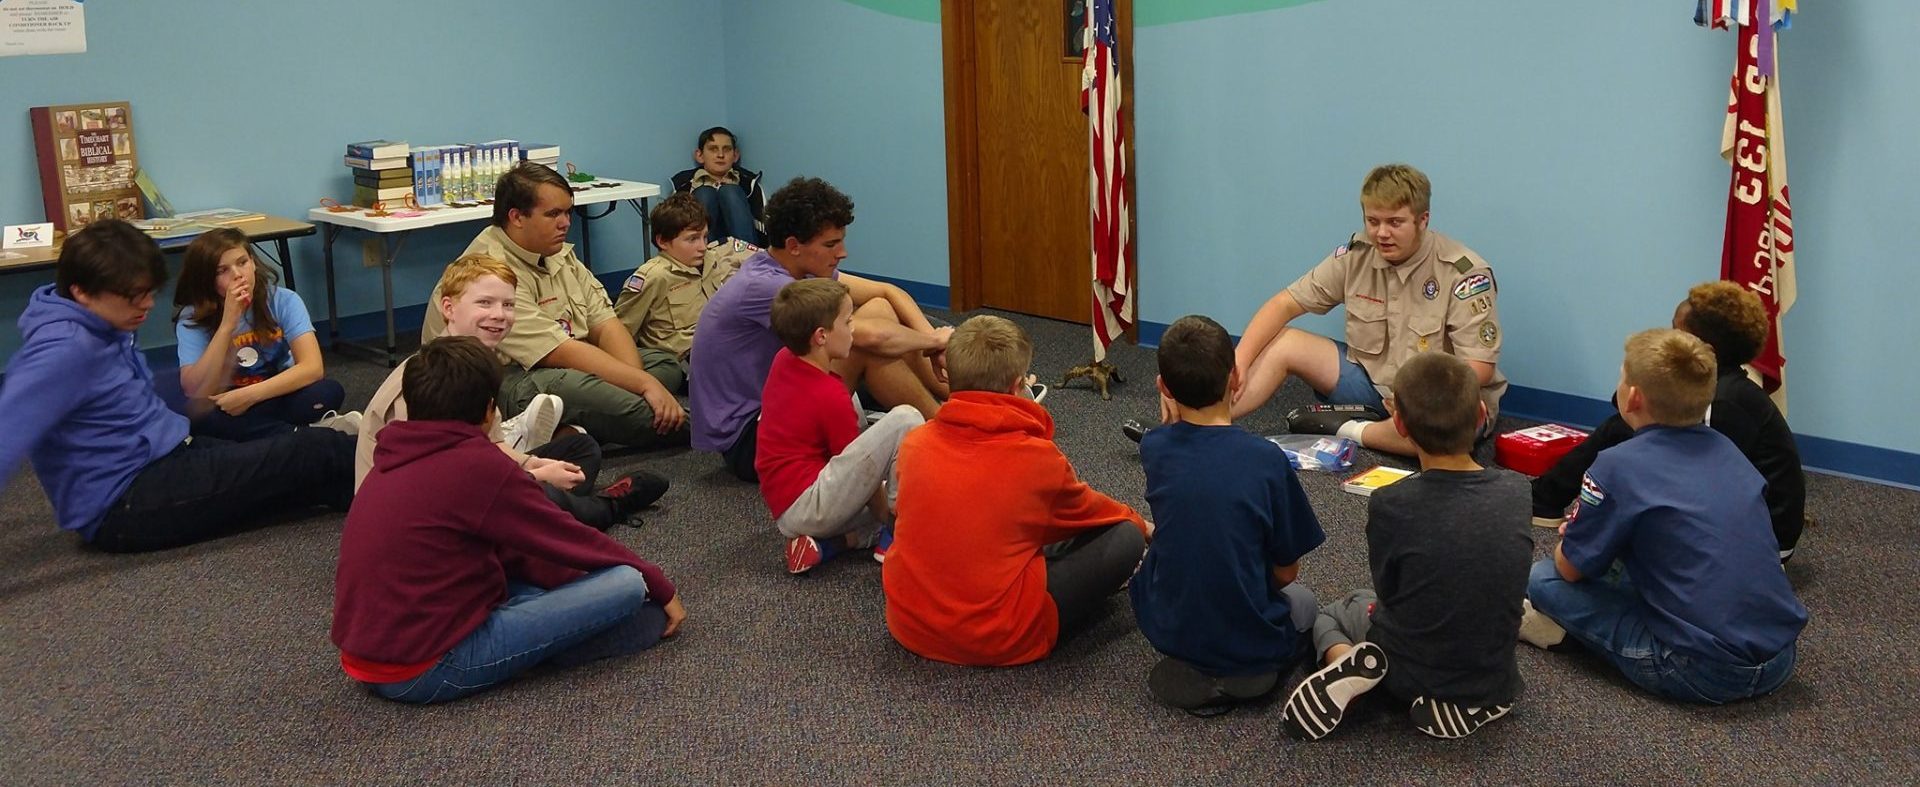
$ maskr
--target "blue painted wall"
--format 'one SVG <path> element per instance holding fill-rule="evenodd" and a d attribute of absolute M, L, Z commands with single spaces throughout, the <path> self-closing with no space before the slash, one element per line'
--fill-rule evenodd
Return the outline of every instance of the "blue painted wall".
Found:
<path fill-rule="evenodd" d="M 507 138 L 560 143 L 563 157 L 594 173 L 661 183 L 684 164 L 698 129 L 726 112 L 715 45 L 692 34 L 714 26 L 713 3 L 696 0 L 599 0 L 533 5 L 502 0 L 393 3 L 362 0 L 298 3 L 177 0 L 162 3 L 105 1 L 87 2 L 87 54 L 0 58 L 0 92 L 12 121 L 0 122 L 0 224 L 39 221 L 43 215 L 27 108 L 101 100 L 130 100 L 141 161 L 178 209 L 239 206 L 299 218 L 322 197 L 350 198 L 351 180 L 341 161 L 345 143 L 374 137 L 401 138 L 417 145 Z M 396 303 L 423 303 L 442 266 L 457 254 L 482 225 L 419 231 L 408 240 L 395 273 Z M 637 217 L 628 210 L 594 225 L 595 269 L 632 268 L 648 256 Z M 360 268 L 359 234 L 339 242 L 341 314 L 378 312 L 382 294 L 377 271 Z M 20 341 L 14 321 L 32 287 L 52 280 L 47 271 L 0 277 L 0 356 L 10 354 Z M 316 318 L 325 315 L 318 237 L 293 241 L 299 289 Z M 157 319 L 141 333 L 145 346 L 172 344 L 171 325 Z M 426 35 L 405 30 L 409 23 L 429 24 Z"/>
<path fill-rule="evenodd" d="M 744 162 L 767 173 L 769 193 L 796 175 L 823 177 L 848 194 L 856 203 L 856 222 L 849 231 L 847 269 L 942 285 L 948 281 L 945 145 L 941 36 L 938 25 L 893 15 L 838 0 L 723 0 L 723 16 L 730 37 L 725 77 L 728 125 L 741 136 Z"/>
<path fill-rule="evenodd" d="M 1733 33 L 1693 27 L 1690 3 L 1624 3 L 1604 8 L 1518 0 L 1448 3 L 1394 0 L 1214 5 L 1244 12 L 1195 19 L 1172 0 L 1135 0 L 1144 25 L 1136 31 L 1136 163 L 1142 318 L 1163 323 L 1189 312 L 1208 312 L 1237 330 L 1266 297 L 1298 276 L 1358 227 L 1357 186 L 1371 165 L 1401 159 L 1422 167 L 1436 182 L 1433 225 L 1478 249 L 1499 271 L 1507 346 L 1502 366 L 1516 385 L 1604 400 L 1615 380 L 1621 343 L 1634 330 L 1664 324 L 1687 286 L 1717 276 L 1728 171 L 1716 152 L 1735 46 Z M 1781 41 L 1802 298 L 1784 325 L 1794 426 L 1805 434 L 1911 452 L 1920 451 L 1920 419 L 1899 417 L 1920 387 L 1920 318 L 1908 304 L 1920 279 L 1897 249 L 1920 163 L 1909 147 L 1920 113 L 1910 76 L 1920 72 L 1920 53 L 1905 39 L 1920 26 L 1920 5 L 1899 0 L 1857 0 L 1811 7 Z M 728 112 L 737 124 L 761 127 L 755 161 L 784 176 L 804 169 L 843 183 L 863 207 L 850 268 L 945 286 L 939 28 L 913 3 L 729 0 L 726 15 L 742 46 L 728 59 Z M 1316 331 L 1339 332 L 1338 313 L 1302 322 Z"/>
<path fill-rule="evenodd" d="M 1715 154 L 1735 39 L 1691 26 L 1689 3 L 1620 3 L 1605 8 L 1509 0 L 1462 3 L 1332 0 L 1197 19 L 1164 0 L 1136 0 L 1144 25 L 1136 33 L 1137 166 L 1142 318 L 1159 322 L 1202 310 L 1238 328 L 1266 296 L 1298 275 L 1357 227 L 1357 183 L 1370 165 L 1397 159 L 1421 165 L 1435 180 L 1434 226 L 1475 246 L 1499 271 L 1508 348 L 1503 365 L 1516 386 L 1601 398 L 1612 388 L 1621 340 L 1635 329 L 1664 323 L 1686 285 L 1716 276 L 1727 169 Z M 359 1 L 303 5 L 221 3 L 89 4 L 90 54 L 0 60 L 0 88 L 20 118 L 0 131 L 0 216 L 13 223 L 41 215 L 25 107 L 97 99 L 131 99 L 144 161 L 181 206 L 247 205 L 296 216 L 319 197 L 348 190 L 337 149 L 349 139 L 398 134 L 418 143 L 510 136 L 561 141 L 569 158 L 600 172 L 657 179 L 686 166 L 696 130 L 719 121 L 740 131 L 748 162 L 777 182 L 812 173 L 840 184 L 860 205 L 848 268 L 941 287 L 948 283 L 940 35 L 927 4 L 793 0 L 574 2 L 530 12 L 522 4 L 433 2 L 405 6 L 448 32 L 409 54 L 367 42 L 364 19 L 399 16 L 390 4 Z M 1920 384 L 1919 321 L 1907 295 L 1920 281 L 1900 251 L 1920 159 L 1908 146 L 1920 114 L 1910 76 L 1920 72 L 1920 53 L 1904 39 L 1920 25 L 1920 3 L 1856 0 L 1810 7 L 1781 41 L 1802 294 L 1785 327 L 1795 429 L 1808 435 L 1920 453 L 1920 419 L 1901 416 Z M 401 303 L 417 303 L 469 233 L 452 229 L 412 240 L 398 278 Z M 645 255 L 636 221 L 602 223 L 599 271 L 619 270 Z M 341 287 L 345 314 L 378 309 L 378 277 L 354 268 Z M 415 58 L 413 78 L 337 73 L 379 57 Z M 317 243 L 297 242 L 302 287 L 318 311 Z M 218 45 L 162 45 L 153 33 L 192 24 Z M 31 276 L 0 278 L 0 310 L 17 314 Z M 1306 321 L 1315 330 L 1338 331 L 1338 315 Z M 9 324 L 0 328 L 0 354 L 18 342 Z"/>

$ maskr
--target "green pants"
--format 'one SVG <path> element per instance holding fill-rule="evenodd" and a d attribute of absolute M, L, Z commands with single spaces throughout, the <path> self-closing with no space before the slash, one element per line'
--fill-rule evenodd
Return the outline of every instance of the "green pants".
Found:
<path fill-rule="evenodd" d="M 510 364 L 505 371 L 498 404 L 504 415 L 510 417 L 525 409 L 534 396 L 545 393 L 558 396 L 564 403 L 563 423 L 578 426 L 600 442 L 647 448 L 686 444 L 689 434 L 685 427 L 668 434 L 660 434 L 653 429 L 654 411 L 645 398 L 582 371 L 553 368 L 524 369 Z M 643 368 L 671 392 L 684 388 L 686 372 L 672 353 L 643 348 L 641 352 Z"/>

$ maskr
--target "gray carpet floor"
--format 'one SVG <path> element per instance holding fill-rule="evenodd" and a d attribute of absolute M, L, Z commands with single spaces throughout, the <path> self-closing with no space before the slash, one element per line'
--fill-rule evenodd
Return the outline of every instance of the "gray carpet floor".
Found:
<path fill-rule="evenodd" d="M 1636 691 L 1592 657 L 1518 649 L 1528 690 L 1511 716 L 1460 742 L 1429 740 L 1388 708 L 1363 705 L 1339 732 L 1321 743 L 1297 744 L 1281 735 L 1277 702 L 1202 721 L 1154 704 L 1143 685 L 1155 654 L 1136 630 L 1125 595 L 1114 597 L 1104 619 L 1043 663 L 999 671 L 927 663 L 898 647 L 885 631 L 878 565 L 864 559 L 840 559 L 801 579 L 784 574 L 780 542 L 754 487 L 732 480 L 714 456 L 683 450 L 611 457 L 606 476 L 643 465 L 671 477 L 674 487 L 641 526 L 613 532 L 677 580 L 690 614 L 682 636 L 634 658 L 533 675 L 469 700 L 431 708 L 402 707 L 367 696 L 341 673 L 327 637 L 341 515 L 323 512 L 213 543 L 153 555 L 111 556 L 89 552 L 52 525 L 50 508 L 29 471 L 9 481 L 0 507 L 0 782 L 23 784 L 230 782 L 261 783 L 515 782 L 846 783 L 1609 783 L 1654 781 L 1768 784 L 1920 781 L 1920 669 L 1905 648 L 1920 629 L 1920 493 L 1825 476 L 1811 476 L 1809 508 L 1817 518 L 1789 572 L 1811 613 L 1796 677 L 1774 697 L 1724 708 L 1677 707 Z M 1058 442 L 1090 484 L 1144 510 L 1141 463 L 1115 423 L 1153 414 L 1152 351 L 1123 346 L 1112 357 L 1129 376 L 1108 403 L 1086 389 L 1056 389 L 1047 403 L 1059 423 Z M 1301 579 L 1324 599 L 1365 584 L 1364 499 L 1338 491 L 1338 477 L 1308 472 L 1302 478 L 1329 539 L 1305 560 Z M 1048 383 L 1085 358 L 1090 342 L 1080 327 L 1020 317 L 1040 347 L 1034 368 Z M 330 374 L 348 384 L 351 405 L 365 402 L 386 370 L 329 352 Z M 1281 431 L 1281 414 L 1310 397 L 1297 381 L 1243 425 L 1264 435 Z"/>

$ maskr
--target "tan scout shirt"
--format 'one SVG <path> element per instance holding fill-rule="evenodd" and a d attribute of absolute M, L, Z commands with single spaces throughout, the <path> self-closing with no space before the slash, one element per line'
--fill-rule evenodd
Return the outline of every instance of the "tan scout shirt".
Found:
<path fill-rule="evenodd" d="M 1309 312 L 1322 315 L 1338 305 L 1346 305 L 1346 339 L 1349 359 L 1365 369 L 1383 397 L 1390 395 L 1395 373 L 1414 354 L 1435 349 L 1468 360 L 1497 364 L 1503 338 L 1498 325 L 1497 286 L 1490 268 L 1474 251 L 1448 237 L 1429 229 L 1415 255 L 1397 266 L 1385 261 L 1364 234 L 1358 234 L 1287 288 L 1297 302 Z M 1481 394 L 1492 416 L 1508 385 L 1498 366 Z"/>
<path fill-rule="evenodd" d="M 640 266 L 626 281 L 616 299 L 613 310 L 640 347 L 668 351 L 685 361 L 690 350 L 698 317 L 709 299 L 734 273 L 743 261 L 759 250 L 756 246 L 737 239 L 712 242 L 706 250 L 700 267 L 683 266 L 664 255 L 656 256 Z"/>
<path fill-rule="evenodd" d="M 402 376 L 408 361 L 402 361 L 382 383 L 363 412 L 363 417 L 357 437 L 354 467 L 354 489 L 356 493 L 373 466 L 377 442 L 377 434 L 386 424 L 407 420 L 407 406 L 402 394 Z M 500 430 L 500 415 L 496 408 L 494 424 L 489 436 L 497 444 L 505 439 Z"/>
<path fill-rule="evenodd" d="M 722 176 L 717 177 L 703 167 L 699 167 L 695 172 L 690 181 L 690 187 L 711 186 L 717 187 L 722 185 L 739 184 L 739 179 L 735 170 L 731 169 Z"/>
<path fill-rule="evenodd" d="M 499 227 L 487 227 L 462 254 L 482 253 L 505 261 L 517 274 L 515 323 L 499 347 L 499 352 L 508 361 L 529 370 L 568 339 L 583 339 L 595 325 L 615 317 L 606 290 L 572 251 L 572 244 L 564 244 L 558 253 L 544 258 L 515 245 Z M 437 285 L 429 300 L 421 338 L 423 344 L 444 333 L 446 326 L 437 306 L 441 296 Z"/>

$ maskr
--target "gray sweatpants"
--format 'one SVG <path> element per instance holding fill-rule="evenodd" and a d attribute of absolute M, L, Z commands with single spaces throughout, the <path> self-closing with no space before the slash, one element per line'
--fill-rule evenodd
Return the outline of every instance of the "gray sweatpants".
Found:
<path fill-rule="evenodd" d="M 1321 609 L 1313 626 L 1314 651 L 1314 663 L 1318 663 L 1328 649 L 1337 644 L 1351 645 L 1366 641 L 1371 627 L 1371 609 L 1377 600 L 1377 595 L 1370 589 L 1363 588 L 1354 591 L 1339 600 L 1328 603 Z"/>
<path fill-rule="evenodd" d="M 912 407 L 903 405 L 894 408 L 872 425 L 828 462 L 814 481 L 775 522 L 780 533 L 787 538 L 806 536 L 828 538 L 852 533 L 869 534 L 885 524 L 877 520 L 866 506 L 883 482 L 888 482 L 889 504 L 898 492 L 896 460 L 900 443 L 908 431 L 924 423 L 924 417 Z"/>

